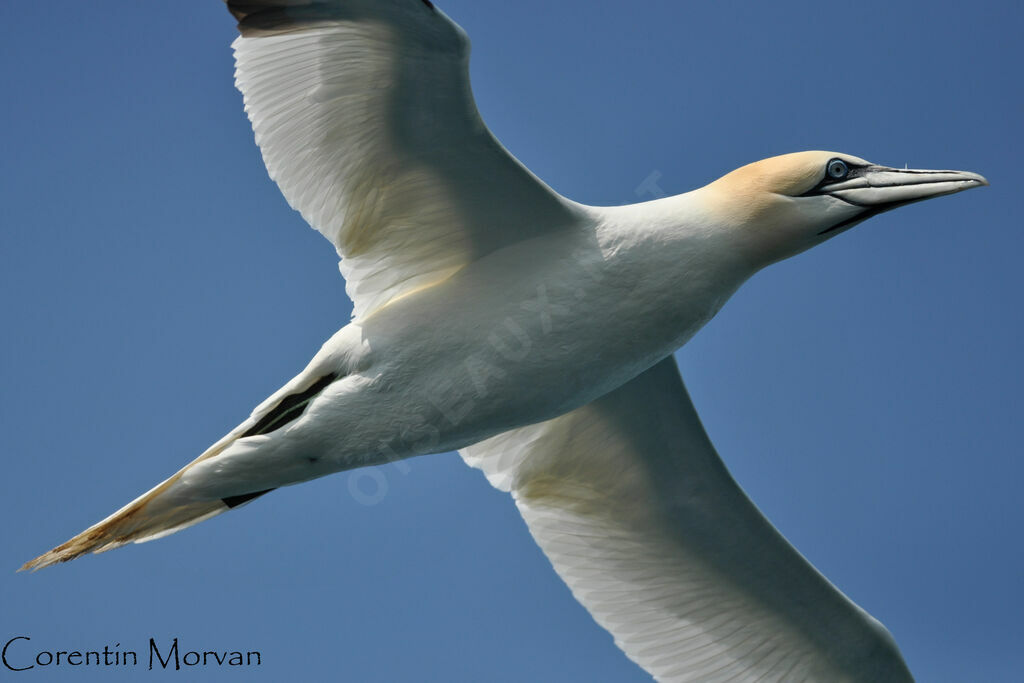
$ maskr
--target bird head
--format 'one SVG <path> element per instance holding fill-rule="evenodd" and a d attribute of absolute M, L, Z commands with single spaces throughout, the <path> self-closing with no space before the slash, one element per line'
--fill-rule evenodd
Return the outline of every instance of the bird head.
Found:
<path fill-rule="evenodd" d="M 824 151 L 807 151 L 768 158 L 742 167 L 720 178 L 704 188 L 705 201 L 716 216 L 743 232 L 743 243 L 750 244 L 762 265 L 795 255 L 840 233 L 877 214 L 912 203 L 988 184 L 983 176 L 970 172 L 900 169 L 880 166 L 850 155 Z"/>

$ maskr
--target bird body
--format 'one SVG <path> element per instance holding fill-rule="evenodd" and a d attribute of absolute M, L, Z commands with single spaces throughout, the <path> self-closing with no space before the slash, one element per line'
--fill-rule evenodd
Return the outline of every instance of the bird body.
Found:
<path fill-rule="evenodd" d="M 754 269 L 741 250 L 719 247 L 700 221 L 688 221 L 686 207 L 699 199 L 685 195 L 619 210 L 576 206 L 577 221 L 554 232 L 506 247 L 473 262 L 443 282 L 410 293 L 335 333 L 300 374 L 257 409 L 240 433 L 281 402 L 329 375 L 336 378 L 288 428 L 228 443 L 215 458 L 195 463 L 178 484 L 198 488 L 189 495 L 223 499 L 304 481 L 339 471 L 435 452 L 459 449 L 513 428 L 550 419 L 594 400 L 670 355 L 710 319 Z"/>
<path fill-rule="evenodd" d="M 988 183 L 970 172 L 892 169 L 836 152 L 798 152 L 749 164 L 689 193 L 625 207 L 589 207 L 565 199 L 531 174 L 491 135 L 477 113 L 468 82 L 468 39 L 459 28 L 426 0 L 227 0 L 242 35 L 236 42 L 237 81 L 269 172 L 293 207 L 336 246 L 355 315 L 294 378 L 254 410 L 249 418 L 183 469 L 99 523 L 22 567 L 32 569 L 166 535 L 247 503 L 276 488 L 345 470 L 454 449 L 512 496 L 537 541 L 574 594 L 631 658 L 662 681 L 802 680 L 825 681 L 907 681 L 910 675 L 889 633 L 826 580 L 774 529 L 733 481 L 700 424 L 672 357 L 757 270 L 827 240 L 882 211 Z"/>

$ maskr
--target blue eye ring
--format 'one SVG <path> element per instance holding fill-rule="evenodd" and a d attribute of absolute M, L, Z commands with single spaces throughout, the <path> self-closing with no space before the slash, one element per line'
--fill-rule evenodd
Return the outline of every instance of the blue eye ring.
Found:
<path fill-rule="evenodd" d="M 828 177 L 834 180 L 840 180 L 846 178 L 849 173 L 849 167 L 843 160 L 836 158 L 829 161 L 826 170 Z"/>

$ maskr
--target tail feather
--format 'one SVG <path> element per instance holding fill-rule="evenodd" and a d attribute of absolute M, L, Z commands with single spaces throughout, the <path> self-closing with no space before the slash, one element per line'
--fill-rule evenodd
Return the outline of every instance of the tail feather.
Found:
<path fill-rule="evenodd" d="M 86 553 L 101 553 L 129 543 L 139 543 L 166 536 L 210 518 L 231 509 L 223 500 L 204 500 L 200 501 L 184 499 L 173 485 L 183 475 L 181 471 L 103 520 L 46 553 L 26 563 L 18 571 L 35 570 L 74 559 Z"/>
<path fill-rule="evenodd" d="M 250 502 L 274 489 L 253 490 L 225 491 L 230 494 L 224 498 L 211 498 L 210 491 L 184 485 L 183 476 L 196 465 L 220 455 L 239 439 L 263 435 L 276 430 L 300 417 L 311 400 L 338 378 L 337 373 L 321 373 L 314 358 L 309 367 L 256 408 L 250 417 L 180 471 L 108 517 L 48 552 L 24 564 L 18 571 L 35 570 L 74 559 L 86 553 L 101 553 L 129 543 L 139 543 L 163 537 Z"/>
<path fill-rule="evenodd" d="M 232 508 L 225 500 L 204 498 L 198 500 L 180 486 L 175 486 L 190 468 L 221 453 L 238 438 L 241 431 L 248 425 L 247 421 L 217 442 L 195 460 L 164 481 L 115 512 L 57 547 L 24 564 L 18 571 L 35 571 L 52 565 L 69 561 L 88 553 L 102 553 L 129 543 L 141 543 L 169 535 L 217 515 Z"/>

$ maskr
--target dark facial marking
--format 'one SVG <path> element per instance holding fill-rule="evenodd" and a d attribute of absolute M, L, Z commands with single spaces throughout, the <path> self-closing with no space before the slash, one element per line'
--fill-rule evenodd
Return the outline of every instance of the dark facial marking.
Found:
<path fill-rule="evenodd" d="M 928 197 L 920 198 L 902 201 L 897 201 L 869 208 L 859 215 L 841 222 L 818 233 L 819 236 L 831 233 L 837 231 L 842 232 L 842 231 L 879 214 L 927 199 Z M 863 206 L 847 199 L 840 200 L 855 206 Z"/>
<path fill-rule="evenodd" d="M 864 172 L 870 167 L 867 165 L 857 165 L 846 162 L 842 162 L 848 167 L 848 172 L 842 179 L 838 179 L 829 175 L 827 168 L 823 171 L 823 178 L 815 187 L 799 196 L 803 197 L 816 196 L 828 193 L 822 189 L 829 185 L 863 176 Z M 831 165 L 832 161 L 828 163 Z"/>

